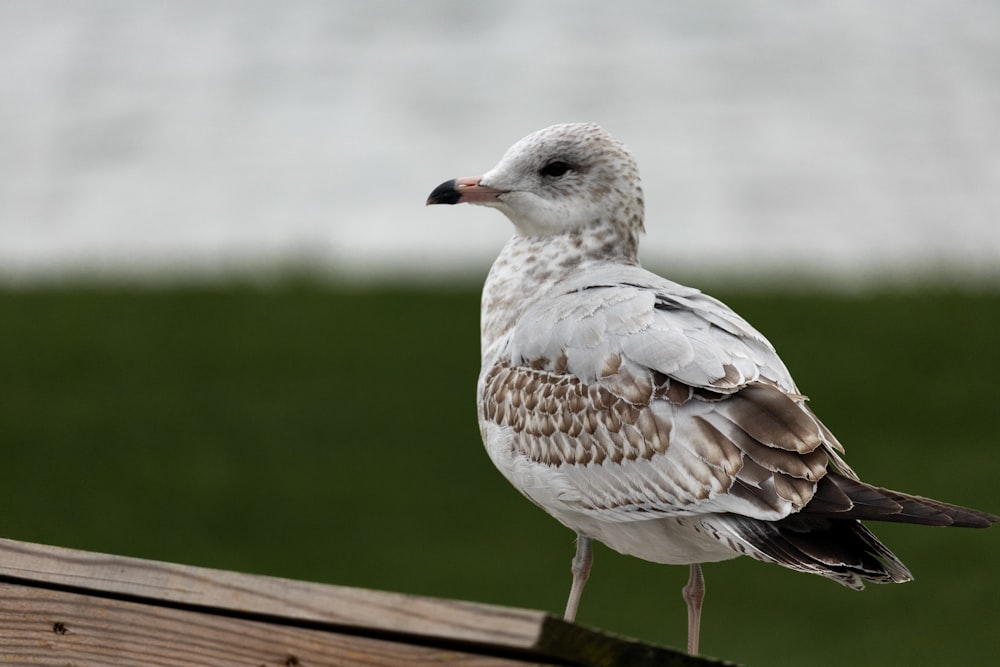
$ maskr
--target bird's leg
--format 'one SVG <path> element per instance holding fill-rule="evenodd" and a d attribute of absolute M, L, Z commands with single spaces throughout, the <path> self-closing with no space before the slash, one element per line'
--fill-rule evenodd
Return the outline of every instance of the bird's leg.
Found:
<path fill-rule="evenodd" d="M 564 616 L 565 621 L 574 622 L 581 597 L 583 588 L 589 576 L 592 563 L 592 539 L 578 534 L 576 552 L 571 565 L 573 577 L 572 585 Z"/>
<path fill-rule="evenodd" d="M 690 565 L 690 575 L 687 583 L 682 590 L 683 596 L 687 605 L 688 615 L 688 654 L 697 655 L 699 643 L 700 622 L 701 610 L 705 592 L 705 584 L 700 564 L 695 563 Z"/>

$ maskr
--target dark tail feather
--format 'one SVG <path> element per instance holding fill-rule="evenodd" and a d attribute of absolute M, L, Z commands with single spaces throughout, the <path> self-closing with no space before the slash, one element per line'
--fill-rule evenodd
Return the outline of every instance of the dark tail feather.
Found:
<path fill-rule="evenodd" d="M 899 583 L 912 580 L 912 576 L 903 563 L 860 522 L 796 514 L 776 522 L 761 521 L 747 517 L 729 515 L 725 517 L 729 528 L 747 548 L 746 554 L 756 559 L 781 565 L 795 570 L 824 576 L 853 589 L 862 590 L 865 581 L 877 583 Z"/>
<path fill-rule="evenodd" d="M 983 528 L 1000 521 L 1000 517 L 971 509 L 873 486 L 831 471 L 818 484 L 813 498 L 801 511 L 778 521 L 763 521 L 744 516 L 724 515 L 725 524 L 747 554 L 756 559 L 779 564 L 792 569 L 822 575 L 854 589 L 862 589 L 865 581 L 880 583 L 906 582 L 912 579 L 910 572 L 860 521 L 865 520 L 897 522 L 927 525 Z"/>
<path fill-rule="evenodd" d="M 976 510 L 869 485 L 831 471 L 819 483 L 813 498 L 803 509 L 800 514 L 837 519 L 849 519 L 898 522 L 924 525 L 984 528 L 1000 521 L 1000 517 Z"/>

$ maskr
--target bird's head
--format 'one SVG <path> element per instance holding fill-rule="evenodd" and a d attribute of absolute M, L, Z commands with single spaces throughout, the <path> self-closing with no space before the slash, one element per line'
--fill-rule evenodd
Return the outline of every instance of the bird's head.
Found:
<path fill-rule="evenodd" d="M 511 147 L 495 167 L 481 176 L 457 178 L 441 184 L 428 197 L 427 204 L 453 204 L 465 202 L 497 208 L 509 218 L 519 233 L 526 236 L 551 236 L 611 225 L 636 238 L 643 226 L 643 197 L 636 164 L 628 150 L 595 123 L 575 123 L 554 125 L 526 136 Z"/>

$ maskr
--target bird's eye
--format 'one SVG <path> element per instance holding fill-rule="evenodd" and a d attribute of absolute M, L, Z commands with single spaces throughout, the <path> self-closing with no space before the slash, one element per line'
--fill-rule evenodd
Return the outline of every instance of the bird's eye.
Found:
<path fill-rule="evenodd" d="M 540 170 L 541 175 L 548 177 L 556 178 L 562 176 L 566 173 L 571 170 L 571 166 L 567 162 L 559 160 L 554 160 L 544 165 Z"/>

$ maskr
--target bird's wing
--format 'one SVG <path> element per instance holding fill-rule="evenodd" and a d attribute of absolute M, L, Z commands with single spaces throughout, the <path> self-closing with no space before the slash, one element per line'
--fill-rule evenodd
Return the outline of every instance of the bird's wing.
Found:
<path fill-rule="evenodd" d="M 799 510 L 811 499 L 831 460 L 844 474 L 853 475 L 836 453 L 840 445 L 804 404 L 782 362 L 766 339 L 725 305 L 694 290 L 663 279 L 641 269 L 616 266 L 606 271 L 589 272 L 586 281 L 564 283 L 529 309 L 514 328 L 499 358 L 484 369 L 480 384 L 480 416 L 485 428 L 499 427 L 516 458 L 513 481 L 532 498 L 530 486 L 552 482 L 564 507 L 575 512 L 598 513 L 603 520 L 625 521 L 716 512 L 728 512 L 775 521 Z"/>

